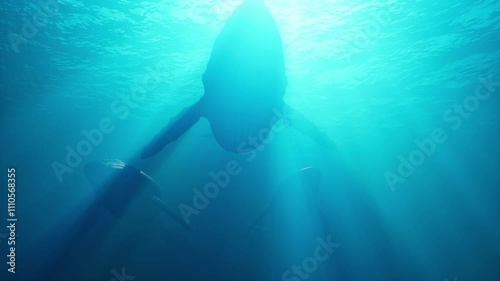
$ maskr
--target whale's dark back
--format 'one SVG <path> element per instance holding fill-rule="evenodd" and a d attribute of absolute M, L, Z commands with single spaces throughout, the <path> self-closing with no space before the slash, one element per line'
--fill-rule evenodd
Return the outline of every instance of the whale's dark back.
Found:
<path fill-rule="evenodd" d="M 225 25 L 215 42 L 210 59 L 203 77 L 203 81 L 205 89 L 204 101 L 205 107 L 205 116 L 210 122 L 215 138 L 224 149 L 236 152 L 239 145 L 252 136 L 256 136 L 260 131 L 268 129 L 273 123 L 273 109 L 281 109 L 282 100 L 286 90 L 287 83 L 282 42 L 280 34 L 275 21 L 267 7 L 261 1 L 247 1 L 236 9 Z"/>

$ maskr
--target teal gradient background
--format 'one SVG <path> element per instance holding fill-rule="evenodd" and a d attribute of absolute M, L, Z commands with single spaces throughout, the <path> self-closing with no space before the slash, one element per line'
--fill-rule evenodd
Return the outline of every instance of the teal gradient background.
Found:
<path fill-rule="evenodd" d="M 17 280 L 36 280 L 47 273 L 49 261 L 71 240 L 72 229 L 94 194 L 82 171 L 86 163 L 105 158 L 117 158 L 137 166 L 157 181 L 166 203 L 176 209 L 180 203 L 192 204 L 193 190 L 213 181 L 209 173 L 224 170 L 229 161 L 238 161 L 242 170 L 199 215 L 191 216 L 194 233 L 187 233 L 166 217 L 155 217 L 140 224 L 121 219 L 115 222 L 109 213 L 101 212 L 97 223 L 77 244 L 58 274 L 73 280 L 111 280 L 123 267 L 138 280 L 278 280 L 271 269 L 277 244 L 265 221 L 263 228 L 244 235 L 245 229 L 265 208 L 279 184 L 296 171 L 310 165 L 320 170 L 319 204 L 326 215 L 328 234 L 340 247 L 310 275 L 309 280 L 461 280 L 500 280 L 500 67 L 500 1 L 392 1 L 266 0 L 283 38 L 288 88 L 284 100 L 309 118 L 337 144 L 336 150 L 327 150 L 290 127 L 274 134 L 274 139 L 256 152 L 254 159 L 224 151 L 216 143 L 205 119 L 153 158 L 141 161 L 136 155 L 172 117 L 203 96 L 202 78 L 214 41 L 225 22 L 241 1 L 59 1 L 44 7 L 34 1 L 3 1 L 0 8 L 0 162 L 2 182 L 6 182 L 7 168 L 16 167 L 18 234 Z M 302 230 L 319 228 L 316 221 L 290 207 L 290 236 L 301 245 L 289 245 L 291 251 L 304 252 L 304 259 L 313 252 L 317 238 L 327 236 Z M 102 128 L 103 121 L 108 131 L 86 157 L 62 174 L 55 171 L 55 162 L 65 165 L 68 152 L 87 138 L 83 132 Z M 0 191 L 0 233 L 5 233 L 6 191 Z M 0 277 L 4 280 L 7 244 L 0 242 Z M 434 139 L 427 152 L 417 144 Z"/>

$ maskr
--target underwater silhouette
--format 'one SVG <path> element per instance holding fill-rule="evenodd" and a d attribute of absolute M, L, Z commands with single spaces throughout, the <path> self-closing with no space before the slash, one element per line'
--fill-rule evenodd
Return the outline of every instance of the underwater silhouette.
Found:
<path fill-rule="evenodd" d="M 272 127 L 278 120 L 282 119 L 302 133 L 311 137 L 318 143 L 327 147 L 335 147 L 334 143 L 310 121 L 283 101 L 287 86 L 287 77 L 285 73 L 285 63 L 282 40 L 274 18 L 263 0 L 246 1 L 235 10 L 216 39 L 203 79 L 205 93 L 201 99 L 193 105 L 186 108 L 169 122 L 167 126 L 145 147 L 141 154 L 141 158 L 148 158 L 158 153 L 163 147 L 176 140 L 194 125 L 202 116 L 209 120 L 213 135 L 220 146 L 227 151 L 238 153 L 244 153 L 254 149 L 264 141 Z M 244 144 L 251 138 L 257 140 L 253 148 Z"/>

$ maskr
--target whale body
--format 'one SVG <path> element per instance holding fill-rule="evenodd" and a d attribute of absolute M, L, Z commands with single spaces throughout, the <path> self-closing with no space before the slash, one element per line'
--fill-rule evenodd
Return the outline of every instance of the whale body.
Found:
<path fill-rule="evenodd" d="M 205 92 L 201 99 L 193 105 L 186 108 L 174 118 L 170 122 L 142 151 L 141 158 L 147 158 L 156 154 L 166 145 L 176 140 L 194 125 L 202 116 L 209 121 L 214 138 L 221 147 L 227 151 L 238 153 L 248 152 L 248 146 L 243 149 L 242 144 L 249 139 L 256 139 L 257 146 L 266 140 L 268 133 L 276 121 L 286 118 L 288 123 L 303 133 L 312 137 L 320 144 L 333 147 L 333 143 L 308 120 L 299 113 L 286 105 L 283 101 L 287 86 L 287 77 L 285 71 L 285 61 L 281 36 L 274 18 L 263 0 L 247 0 L 237 7 L 226 23 L 216 40 L 205 72 L 202 78 Z"/>

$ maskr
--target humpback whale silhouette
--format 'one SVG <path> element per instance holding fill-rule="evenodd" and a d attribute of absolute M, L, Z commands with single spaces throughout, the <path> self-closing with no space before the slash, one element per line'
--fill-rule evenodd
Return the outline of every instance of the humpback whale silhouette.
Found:
<path fill-rule="evenodd" d="M 145 147 L 141 154 L 141 158 L 147 158 L 156 154 L 166 145 L 176 140 L 194 125 L 202 117 L 208 119 L 214 137 L 220 146 L 227 151 L 239 153 L 247 152 L 242 149 L 241 144 L 251 137 L 256 136 L 265 129 L 271 129 L 275 122 L 282 119 L 302 133 L 311 137 L 320 144 L 329 147 L 333 147 L 334 143 L 302 115 L 285 104 L 283 99 L 287 86 L 287 77 L 285 73 L 285 63 L 282 40 L 274 18 L 263 0 L 246 0 L 233 12 L 215 41 L 212 51 L 203 79 L 205 93 L 197 103 L 185 109 L 170 121 L 168 125 Z M 259 146 L 268 135 L 261 135 L 258 142 Z"/>

